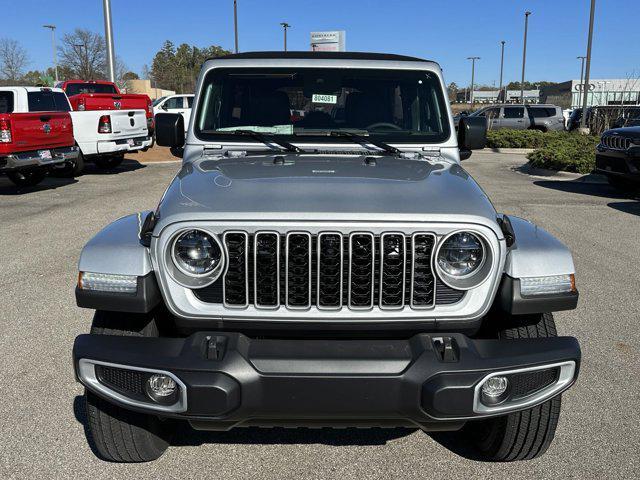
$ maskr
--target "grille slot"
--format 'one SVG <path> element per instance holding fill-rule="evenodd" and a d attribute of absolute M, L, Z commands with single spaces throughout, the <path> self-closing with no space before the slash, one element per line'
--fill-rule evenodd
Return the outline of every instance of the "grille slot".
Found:
<path fill-rule="evenodd" d="M 406 248 L 405 235 L 398 233 L 386 233 L 381 236 L 380 257 L 380 269 L 379 304 L 381 308 L 394 309 L 400 309 L 404 307 L 405 291 L 406 265 Z"/>
<path fill-rule="evenodd" d="M 368 309 L 373 307 L 375 268 L 375 248 L 374 235 L 370 233 L 354 233 L 350 235 L 349 242 L 349 307 L 355 309 Z"/>
<path fill-rule="evenodd" d="M 254 238 L 254 286 L 255 298 L 254 302 L 257 307 L 276 308 L 280 305 L 280 238 L 278 233 L 274 232 L 258 232 Z"/>
<path fill-rule="evenodd" d="M 286 300 L 286 304 L 288 308 L 308 308 L 311 304 L 311 279 L 312 257 L 312 238 L 309 233 L 301 232 L 287 233 L 286 242 L 286 278 L 285 282 Z"/>
<path fill-rule="evenodd" d="M 228 255 L 228 268 L 223 280 L 223 296 L 225 306 L 230 307 L 241 308 L 247 306 L 249 302 L 249 297 L 248 274 L 247 269 L 249 261 L 249 241 L 247 232 L 226 232 L 223 239 Z"/>
<path fill-rule="evenodd" d="M 342 235 L 339 233 L 321 233 L 318 237 L 318 254 L 317 304 L 319 308 L 328 309 L 338 309 L 342 307 L 343 284 L 343 260 L 344 252 Z"/>
<path fill-rule="evenodd" d="M 435 242 L 435 234 L 419 232 L 409 236 L 399 232 L 386 232 L 379 236 L 368 232 L 355 232 L 348 235 L 337 232 L 322 232 L 316 235 L 305 232 L 293 231 L 285 234 L 264 230 L 251 235 L 243 231 L 228 231 L 222 238 L 228 254 L 228 267 L 223 277 L 208 287 L 193 290 L 196 297 L 205 303 L 223 303 L 226 308 L 245 308 L 250 305 L 263 309 L 275 309 L 283 305 L 288 309 L 308 309 L 314 306 L 321 310 L 338 310 L 347 307 L 353 310 L 369 310 L 375 307 L 385 310 L 398 310 L 408 307 L 415 309 L 428 309 L 438 305 L 449 305 L 459 302 L 465 295 L 464 291 L 452 289 L 441 282 L 434 273 L 431 265 Z"/>
<path fill-rule="evenodd" d="M 410 305 L 414 308 L 428 308 L 434 305 L 435 299 L 435 280 L 431 265 L 431 258 L 435 241 L 434 235 L 418 233 L 413 235 L 412 240 L 412 276 Z"/>

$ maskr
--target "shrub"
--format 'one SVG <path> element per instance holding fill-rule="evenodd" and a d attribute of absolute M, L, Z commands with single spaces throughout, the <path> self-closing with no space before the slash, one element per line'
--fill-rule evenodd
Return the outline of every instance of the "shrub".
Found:
<path fill-rule="evenodd" d="M 548 140 L 545 145 L 528 154 L 529 163 L 534 167 L 555 170 L 560 170 L 585 174 L 591 173 L 595 167 L 595 148 L 599 140 L 598 136 L 582 135 L 571 133 L 563 133 L 562 135 Z"/>
<path fill-rule="evenodd" d="M 538 148 L 547 145 L 549 141 L 566 135 L 566 132 L 542 132 L 538 130 L 514 130 L 502 129 L 500 130 L 489 130 L 487 133 L 487 147 L 492 148 Z"/>

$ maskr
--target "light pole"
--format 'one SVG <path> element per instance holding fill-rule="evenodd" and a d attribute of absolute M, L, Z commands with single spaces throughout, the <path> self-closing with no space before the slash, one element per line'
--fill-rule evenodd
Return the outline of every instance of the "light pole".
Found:
<path fill-rule="evenodd" d="M 115 62 L 114 45 L 112 25 L 111 9 L 110 0 L 103 0 L 104 23 L 105 27 L 105 39 L 107 50 L 107 63 L 110 82 L 115 82 L 116 71 L 115 70 Z"/>
<path fill-rule="evenodd" d="M 586 87 L 589 83 L 590 75 L 591 57 L 592 43 L 594 19 L 595 7 L 595 0 L 591 0 L 590 11 L 590 16 L 587 48 L 585 76 L 584 83 Z M 582 113 L 580 125 L 581 130 L 585 129 L 586 123 L 588 97 L 586 89 L 582 99 Z"/>
<path fill-rule="evenodd" d="M 581 60 L 581 66 L 580 83 L 580 87 L 578 91 L 578 100 L 577 104 L 580 105 L 581 101 L 581 95 L 583 91 L 584 93 L 584 87 L 585 87 L 583 83 L 584 77 L 584 69 L 586 56 L 577 56 L 576 58 L 580 60 Z"/>
<path fill-rule="evenodd" d="M 238 46 L 238 34 L 237 13 L 237 0 L 234 0 L 234 24 L 235 44 L 235 51 L 236 55 L 239 51 Z"/>
<path fill-rule="evenodd" d="M 291 27 L 290 24 L 286 23 L 287 22 L 283 22 L 279 24 L 283 27 L 284 35 L 284 50 L 286 53 L 287 49 L 287 29 Z"/>
<path fill-rule="evenodd" d="M 480 57 L 476 56 L 472 56 L 474 57 L 467 57 L 467 59 L 472 61 L 472 66 L 471 85 L 470 98 L 471 110 L 473 110 L 474 102 L 474 85 L 475 65 L 475 61 L 480 59 Z"/>
<path fill-rule="evenodd" d="M 47 28 L 51 30 L 52 36 L 52 41 L 53 55 L 55 74 L 55 78 L 56 84 L 59 80 L 58 75 L 58 73 L 57 54 L 56 49 L 55 34 L 56 26 L 54 25 L 43 25 L 43 28 Z"/>
<path fill-rule="evenodd" d="M 499 87 L 498 98 L 498 102 L 500 102 L 500 95 L 502 91 L 503 75 L 504 54 L 504 47 L 506 42 L 504 41 L 505 40 L 501 41 L 501 53 L 500 74 Z M 505 94 L 505 98 L 506 100 L 506 96 Z"/>
<path fill-rule="evenodd" d="M 524 87 L 525 75 L 526 53 L 527 42 L 528 26 L 528 18 L 531 12 L 526 10 L 525 15 L 524 41 L 523 48 L 522 75 L 521 80 L 521 101 L 524 105 Z"/>

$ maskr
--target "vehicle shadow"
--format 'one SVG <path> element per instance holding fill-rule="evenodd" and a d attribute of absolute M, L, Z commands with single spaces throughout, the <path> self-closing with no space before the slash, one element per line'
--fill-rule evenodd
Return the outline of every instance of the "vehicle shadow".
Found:
<path fill-rule="evenodd" d="M 323 428 L 319 429 L 301 428 L 297 429 L 275 428 L 259 428 L 255 427 L 239 428 L 224 432 L 195 431 L 186 421 L 175 421 L 173 426 L 176 430 L 170 446 L 198 446 L 209 443 L 226 444 L 249 444 L 264 445 L 283 444 L 287 445 L 306 444 L 320 444 L 336 446 L 358 445 L 356 446 L 383 445 L 389 441 L 409 435 L 416 430 L 407 428 L 383 428 L 361 429 L 354 428 L 336 429 Z M 74 398 L 73 409 L 75 419 L 81 424 L 90 447 L 94 454 L 99 457 L 94 443 L 89 434 L 87 417 L 83 395 L 78 395 Z"/>
<path fill-rule="evenodd" d="M 98 167 L 92 162 L 87 162 L 83 171 L 83 175 L 111 175 L 118 174 L 135 171 L 146 168 L 146 165 L 139 162 L 139 161 L 126 158 L 120 165 L 114 168 L 107 169 L 103 169 Z"/>
<path fill-rule="evenodd" d="M 573 193 L 585 195 L 616 199 L 623 199 L 630 198 L 630 195 L 620 191 L 605 183 L 593 183 L 570 181 L 539 180 L 532 183 L 535 185 L 541 187 L 568 193 Z"/>
<path fill-rule="evenodd" d="M 10 196 L 21 195 L 48 190 L 52 190 L 78 182 L 78 180 L 71 178 L 59 178 L 48 176 L 40 183 L 38 185 L 26 187 L 19 187 L 14 184 L 7 178 L 3 176 L 0 176 L 0 196 Z"/>
<path fill-rule="evenodd" d="M 458 456 L 470 460 L 482 462 L 488 462 L 487 459 L 479 455 L 475 449 L 471 446 L 470 442 L 465 441 L 463 436 L 458 434 L 460 432 L 433 432 L 428 434 L 434 441 Z"/>
<path fill-rule="evenodd" d="M 640 216 L 640 202 L 614 202 L 607 204 L 607 206 L 616 210 L 633 215 Z"/>

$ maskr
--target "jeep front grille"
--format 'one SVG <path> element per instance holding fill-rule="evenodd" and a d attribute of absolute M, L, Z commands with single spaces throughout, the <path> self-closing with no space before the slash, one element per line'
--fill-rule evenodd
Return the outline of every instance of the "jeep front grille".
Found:
<path fill-rule="evenodd" d="M 621 136 L 608 135 L 601 137 L 601 144 L 610 149 L 621 150 L 626 150 L 631 147 L 631 142 L 630 138 L 621 137 Z"/>
<path fill-rule="evenodd" d="M 283 306 L 291 310 L 315 307 L 321 310 L 340 310 L 346 307 L 352 310 L 367 310 L 377 307 L 384 310 L 398 310 L 408 307 L 415 309 L 427 309 L 440 305 L 456 303 L 462 299 L 464 292 L 447 287 L 433 274 L 431 258 L 435 243 L 435 236 L 430 233 L 418 233 L 407 235 L 397 232 L 387 232 L 377 236 L 367 231 L 348 234 L 337 232 L 322 232 L 316 235 L 305 232 L 293 231 L 286 234 L 264 230 L 251 235 L 243 231 L 228 231 L 222 236 L 228 255 L 228 266 L 222 278 L 208 287 L 192 290 L 197 298 L 208 303 L 223 303 L 226 308 L 244 308 L 250 305 L 260 309 L 275 309 Z"/>

